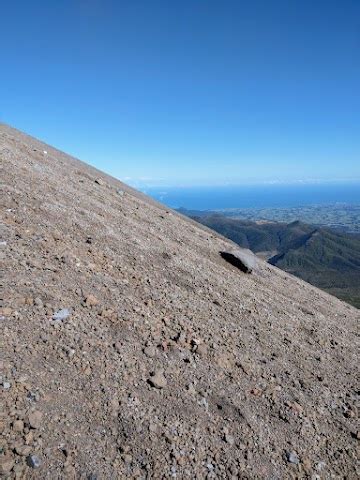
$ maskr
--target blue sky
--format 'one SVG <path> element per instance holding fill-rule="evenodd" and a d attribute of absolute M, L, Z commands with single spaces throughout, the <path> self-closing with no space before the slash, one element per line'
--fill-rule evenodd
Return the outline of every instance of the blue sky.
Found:
<path fill-rule="evenodd" d="M 236 0 L 112 1 L 108 0 L 14 1 L 1 4 L 1 30 L 0 119 L 82 159 L 134 185 L 198 185 L 360 179 L 360 2 L 356 0 Z"/>

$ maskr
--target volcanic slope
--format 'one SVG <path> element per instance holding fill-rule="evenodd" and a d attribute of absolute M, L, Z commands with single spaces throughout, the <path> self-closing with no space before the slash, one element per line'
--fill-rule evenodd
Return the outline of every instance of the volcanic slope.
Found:
<path fill-rule="evenodd" d="M 0 125 L 0 145 L 2 204 L 1 250 L 3 269 L 3 301 L 0 318 L 2 335 L 1 392 L 2 411 L 1 472 L 9 478 L 63 479 L 172 478 L 270 479 L 291 478 L 357 478 L 356 455 L 360 435 L 357 424 L 356 395 L 359 391 L 356 360 L 359 311 L 306 283 L 260 260 L 253 274 L 245 274 L 228 263 L 218 253 L 233 248 L 233 243 L 172 211 L 93 168 L 7 126 Z"/>

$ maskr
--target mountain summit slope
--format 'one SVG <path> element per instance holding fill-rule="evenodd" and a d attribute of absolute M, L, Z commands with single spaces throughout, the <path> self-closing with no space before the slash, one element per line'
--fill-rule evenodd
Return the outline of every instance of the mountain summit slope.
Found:
<path fill-rule="evenodd" d="M 356 450 L 359 439 L 356 420 L 356 366 L 358 311 L 337 299 L 260 260 L 254 273 L 247 275 L 225 261 L 218 253 L 234 247 L 231 242 L 154 202 L 99 171 L 4 125 L 0 127 L 2 203 L 1 255 L 5 269 L 1 320 L 3 351 L 1 396 L 3 404 L 1 473 L 10 478 L 73 478 L 80 479 L 153 478 L 356 478 Z"/>

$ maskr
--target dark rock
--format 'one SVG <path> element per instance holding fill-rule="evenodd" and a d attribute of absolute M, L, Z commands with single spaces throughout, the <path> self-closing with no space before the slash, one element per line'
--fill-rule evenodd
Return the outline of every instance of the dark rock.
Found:
<path fill-rule="evenodd" d="M 36 469 L 40 467 L 42 463 L 40 459 L 37 455 L 29 455 L 26 460 L 27 465 L 32 468 Z"/>
<path fill-rule="evenodd" d="M 221 257 L 225 259 L 225 260 L 245 273 L 251 273 L 256 266 L 256 258 L 254 254 L 250 250 L 246 249 L 237 249 L 230 251 L 224 251 L 220 252 Z"/>

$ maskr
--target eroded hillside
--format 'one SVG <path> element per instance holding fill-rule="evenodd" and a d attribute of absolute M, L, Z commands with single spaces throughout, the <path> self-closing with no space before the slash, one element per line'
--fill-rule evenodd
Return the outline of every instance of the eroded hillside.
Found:
<path fill-rule="evenodd" d="M 218 253 L 232 247 L 232 243 L 154 202 L 112 178 L 60 152 L 5 126 L 0 127 L 2 207 L 1 251 L 4 267 L 2 317 L 2 397 L 4 416 L 1 422 L 2 473 L 10 478 L 114 479 L 119 478 L 356 478 L 356 450 L 360 437 L 357 424 L 356 396 L 359 390 L 356 361 L 358 313 L 355 309 L 262 261 L 251 275 L 246 275 L 225 261 Z"/>

